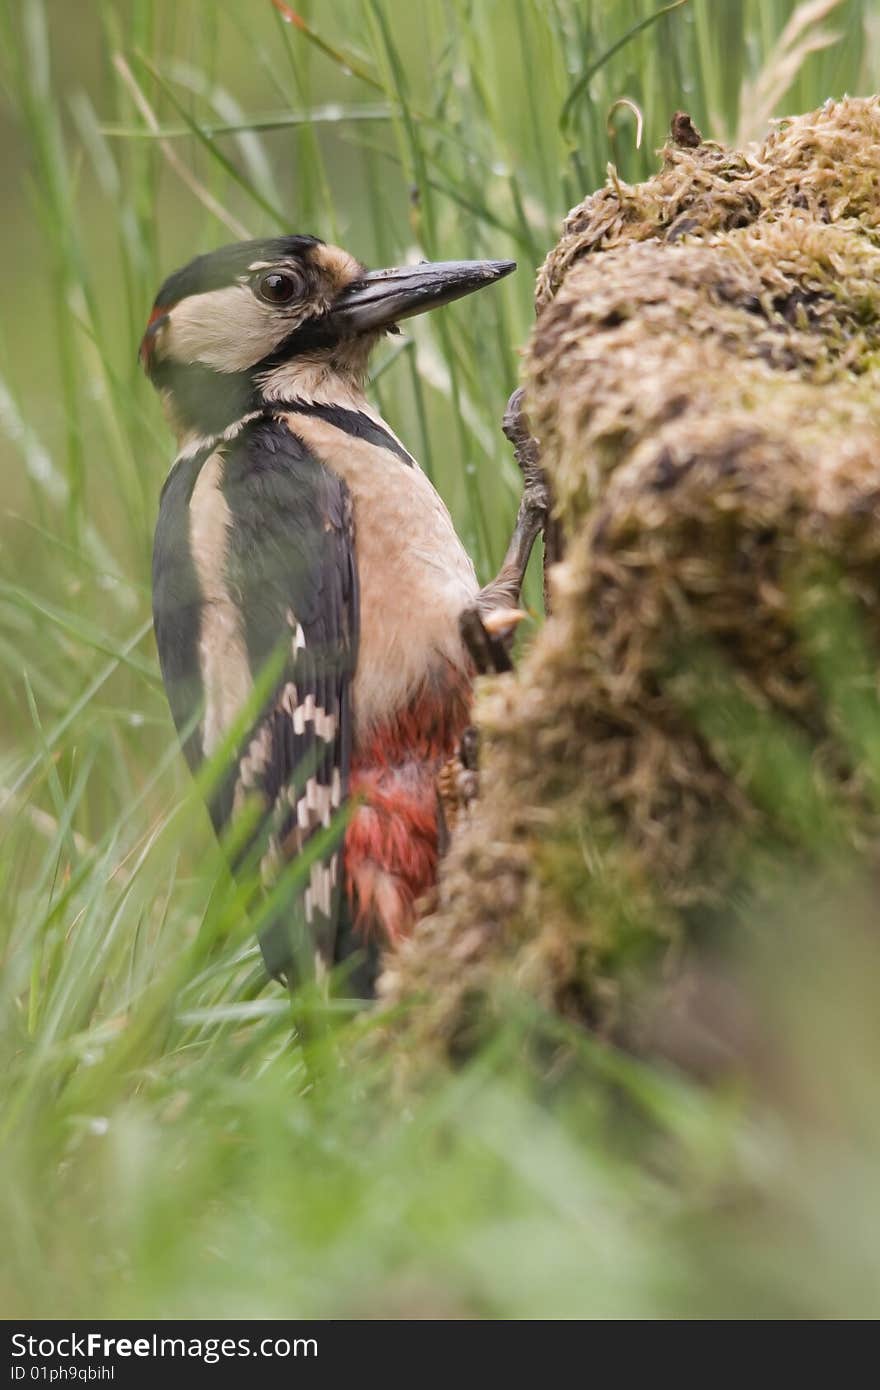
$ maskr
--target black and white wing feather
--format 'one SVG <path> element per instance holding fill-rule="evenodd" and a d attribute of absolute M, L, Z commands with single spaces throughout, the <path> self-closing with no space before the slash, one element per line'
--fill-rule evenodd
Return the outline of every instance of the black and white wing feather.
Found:
<path fill-rule="evenodd" d="M 178 463 L 165 488 L 154 552 L 154 617 L 162 669 L 170 704 L 192 766 L 212 751 L 205 734 L 217 723 L 217 681 L 236 688 L 227 669 L 237 653 L 252 687 L 270 662 L 280 661 L 282 671 L 210 803 L 217 833 L 223 833 L 238 812 L 257 803 L 259 824 L 238 861 L 257 855 L 270 875 L 304 851 L 317 835 L 333 827 L 348 790 L 352 735 L 351 691 L 358 645 L 358 590 L 351 502 L 345 483 L 316 459 L 283 420 L 262 416 L 210 457 Z M 331 965 L 342 898 L 341 836 L 324 834 L 324 851 L 312 863 L 296 902 L 278 914 L 260 938 L 267 969 L 274 975 L 287 974 L 305 949 Z M 194 541 L 193 507 L 223 523 L 207 530 L 214 543 L 207 557 Z"/>

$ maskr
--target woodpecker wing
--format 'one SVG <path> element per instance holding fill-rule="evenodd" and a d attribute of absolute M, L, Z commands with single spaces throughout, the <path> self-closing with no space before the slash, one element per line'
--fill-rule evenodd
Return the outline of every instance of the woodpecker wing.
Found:
<path fill-rule="evenodd" d="M 264 419 L 249 425 L 228 452 L 223 491 L 231 514 L 227 570 L 231 587 L 239 597 L 250 668 L 255 676 L 278 649 L 279 639 L 286 647 L 284 668 L 269 709 L 255 730 L 239 766 L 238 789 L 261 791 L 272 818 L 272 850 L 284 863 L 304 850 L 314 834 L 329 830 L 348 790 L 352 735 L 351 686 L 356 663 L 359 617 L 352 505 L 346 484 L 322 465 L 281 419 Z M 300 903 L 316 950 L 328 966 L 332 963 L 342 887 L 341 854 L 338 839 L 326 856 L 312 864 Z M 297 944 L 295 922 L 280 920 L 265 932 L 261 942 L 269 970 L 276 974 L 288 967 Z"/>
<path fill-rule="evenodd" d="M 324 853 L 312 862 L 296 903 L 280 913 L 260 939 L 268 970 L 284 975 L 308 945 L 327 966 L 331 965 L 342 898 L 341 845 L 329 831 L 348 791 L 352 733 L 351 690 L 359 640 L 358 589 L 351 502 L 345 483 L 325 467 L 281 419 L 262 417 L 249 423 L 221 451 L 177 465 L 164 492 L 154 554 L 154 613 L 163 676 L 175 719 L 185 738 L 184 748 L 193 767 L 212 751 L 269 661 L 281 659 L 281 674 L 239 749 L 237 759 L 210 801 L 215 828 L 222 833 L 242 807 L 258 804 L 259 823 L 237 861 L 260 854 L 264 870 L 276 871 L 323 835 Z"/>

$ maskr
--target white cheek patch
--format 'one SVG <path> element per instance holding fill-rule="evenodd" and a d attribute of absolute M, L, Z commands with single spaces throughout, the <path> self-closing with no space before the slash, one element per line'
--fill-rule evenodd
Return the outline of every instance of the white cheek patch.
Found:
<path fill-rule="evenodd" d="M 181 301 L 171 310 L 162 341 L 163 356 L 185 363 L 198 362 L 223 374 L 246 370 L 275 350 L 284 339 L 304 318 L 304 307 L 296 304 L 284 309 L 261 303 L 247 285 L 238 284 L 192 296 Z"/>

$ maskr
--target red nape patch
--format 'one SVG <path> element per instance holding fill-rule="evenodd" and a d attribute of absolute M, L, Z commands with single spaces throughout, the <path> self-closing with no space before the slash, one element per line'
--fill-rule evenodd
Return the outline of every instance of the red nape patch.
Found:
<path fill-rule="evenodd" d="M 146 370 L 148 369 L 155 343 L 155 337 L 158 330 L 167 319 L 173 304 L 154 306 L 151 313 L 139 348 L 138 357 L 142 367 Z"/>
<path fill-rule="evenodd" d="M 438 856 L 437 777 L 443 763 L 456 752 L 461 735 L 471 720 L 471 685 L 466 676 L 450 669 L 448 681 L 432 684 L 396 718 L 373 732 L 365 744 L 358 747 L 353 758 L 351 795 L 360 802 L 345 835 L 346 889 L 354 908 L 356 926 L 366 934 L 378 932 L 393 944 L 407 934 L 413 925 L 415 900 L 427 893 L 436 881 Z"/>

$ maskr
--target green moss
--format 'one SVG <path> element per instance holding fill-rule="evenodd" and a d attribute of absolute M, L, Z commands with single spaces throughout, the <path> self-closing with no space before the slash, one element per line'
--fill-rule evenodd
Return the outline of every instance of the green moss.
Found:
<path fill-rule="evenodd" d="M 841 101 L 775 128 L 762 145 L 738 153 L 713 144 L 665 149 L 661 171 L 641 186 L 625 186 L 615 176 L 571 214 L 538 279 L 538 315 L 525 363 L 529 414 L 567 538 L 567 556 L 552 574 L 553 613 L 517 673 L 496 682 L 480 708 L 484 773 L 479 812 L 458 835 L 441 874 L 439 903 L 391 971 L 387 993 L 396 1000 L 418 990 L 432 1002 L 413 1025 L 443 1050 L 476 980 L 486 999 L 497 998 L 498 981 L 601 1030 L 617 1027 L 647 968 L 715 923 L 730 933 L 750 867 L 794 852 L 807 865 L 831 847 L 880 870 L 880 827 L 856 754 L 827 710 L 829 681 L 819 672 L 789 577 L 804 557 L 824 556 L 858 608 L 864 639 L 880 645 L 880 412 L 878 287 L 880 283 L 880 102 Z"/>

